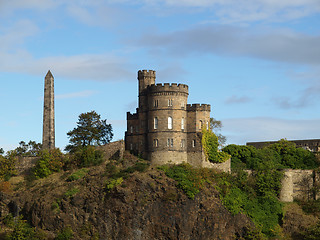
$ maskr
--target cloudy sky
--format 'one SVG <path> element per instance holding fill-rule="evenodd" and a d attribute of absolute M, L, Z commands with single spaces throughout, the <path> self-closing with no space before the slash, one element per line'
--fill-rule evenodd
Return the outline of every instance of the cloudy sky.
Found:
<path fill-rule="evenodd" d="M 309 139 L 320 138 L 320 0 L 129 0 L 0 0 L 0 77 L 1 83 L 0 146 L 6 150 L 15 148 L 21 140 L 41 142 L 42 134 L 43 88 L 45 74 L 50 69 L 55 78 L 56 110 L 56 145 L 63 149 L 68 142 L 66 133 L 74 128 L 80 113 L 94 110 L 114 126 L 115 140 L 124 138 L 126 111 L 134 112 L 137 105 L 137 70 L 142 69 L 157 70 L 157 82 L 168 82 L 185 83 L 189 85 L 189 103 L 207 103 L 212 105 L 211 115 L 223 123 L 222 134 L 226 135 L 228 143 L 244 144 L 249 141 L 276 140 L 281 138 L 294 139 Z"/>

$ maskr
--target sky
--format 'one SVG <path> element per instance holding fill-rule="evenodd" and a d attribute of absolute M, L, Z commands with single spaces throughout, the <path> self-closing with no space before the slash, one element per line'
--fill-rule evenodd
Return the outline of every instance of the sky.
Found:
<path fill-rule="evenodd" d="M 20 141 L 42 141 L 43 97 L 45 75 L 50 69 L 55 79 L 55 104 L 56 146 L 62 149 L 68 144 L 67 132 L 74 128 L 80 114 L 94 110 L 113 125 L 114 140 L 123 139 L 126 128 L 126 111 L 135 112 L 138 86 L 137 75 L 138 70 L 149 69 L 156 71 L 158 83 L 183 83 L 189 85 L 189 103 L 200 103 L 211 104 L 211 117 L 221 120 L 223 125 L 221 133 L 227 137 L 227 144 L 244 144 L 251 141 L 310 139 L 320 139 L 320 0 L 129 0 L 0 0 L 0 147 L 7 151 L 16 148 Z"/>

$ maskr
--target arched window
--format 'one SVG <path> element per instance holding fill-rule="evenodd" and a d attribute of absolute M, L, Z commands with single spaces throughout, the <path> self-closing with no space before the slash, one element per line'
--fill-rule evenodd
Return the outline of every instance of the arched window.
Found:
<path fill-rule="evenodd" d="M 158 129 L 158 119 L 156 116 L 154 119 L 154 129 Z"/>
<path fill-rule="evenodd" d="M 181 121 L 181 129 L 184 130 L 184 120 L 186 119 L 182 118 Z"/>
<path fill-rule="evenodd" d="M 168 117 L 168 129 L 172 129 L 172 121 L 173 123 L 172 117 Z"/>
<path fill-rule="evenodd" d="M 209 123 L 210 122 L 206 121 L 206 127 L 208 131 L 209 129 Z"/>
<path fill-rule="evenodd" d="M 199 123 L 199 129 L 202 129 L 202 120 L 200 120 Z"/>

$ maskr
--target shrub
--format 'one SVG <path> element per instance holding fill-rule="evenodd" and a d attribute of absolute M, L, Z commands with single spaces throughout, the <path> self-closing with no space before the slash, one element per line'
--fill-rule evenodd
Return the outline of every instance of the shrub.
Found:
<path fill-rule="evenodd" d="M 38 178 L 43 178 L 47 177 L 54 172 L 57 172 L 61 170 L 64 164 L 64 156 L 59 149 L 55 149 L 51 150 L 44 150 L 39 153 L 40 158 L 37 162 L 33 170 L 34 175 Z"/>
<path fill-rule="evenodd" d="M 71 198 L 72 197 L 81 190 L 78 189 L 78 188 L 75 187 L 71 189 L 66 192 L 65 192 L 64 196 L 67 198 Z"/>
<path fill-rule="evenodd" d="M 194 199 L 195 196 L 200 190 L 202 188 L 205 181 L 200 175 L 198 170 L 191 167 L 191 165 L 187 164 L 181 164 L 179 165 L 172 165 L 174 166 L 164 165 L 159 167 L 160 170 L 164 171 L 167 176 L 177 181 L 177 187 L 183 190 L 186 195 L 191 199 Z"/>
<path fill-rule="evenodd" d="M 10 182 L 6 181 L 2 181 L 1 183 L 0 181 L 0 192 L 8 193 L 12 192 L 12 190 Z"/>
<path fill-rule="evenodd" d="M 115 187 L 122 184 L 123 180 L 123 178 L 121 177 L 119 178 L 114 179 L 112 178 L 113 179 L 108 179 L 106 182 L 106 187 L 105 187 L 107 192 L 109 192 Z"/>
<path fill-rule="evenodd" d="M 103 152 L 99 150 L 95 150 L 97 149 L 93 146 L 84 146 L 86 147 L 77 148 L 77 150 L 72 156 L 73 160 L 78 166 L 83 167 L 95 166 L 100 164 L 102 163 L 104 159 Z"/>
<path fill-rule="evenodd" d="M 218 145 L 219 147 L 218 138 L 211 130 L 202 129 L 202 145 L 206 156 L 209 161 L 215 163 L 221 163 L 227 161 L 230 157 L 230 155 L 225 152 L 222 152 L 218 151 Z"/>
<path fill-rule="evenodd" d="M 10 151 L 6 157 L 4 157 L 0 155 L 0 178 L 6 181 L 8 181 L 9 180 L 11 176 L 16 174 L 15 166 L 16 162 L 16 156 L 14 151 Z"/>
<path fill-rule="evenodd" d="M 11 240 L 35 240 L 36 238 L 34 229 L 29 226 L 26 221 L 22 219 L 22 216 L 19 216 L 13 223 L 12 228 L 13 226 L 13 231 L 8 234 L 7 233 L 6 239 Z"/>
<path fill-rule="evenodd" d="M 84 168 L 82 169 L 81 169 L 77 171 L 70 175 L 67 179 L 67 181 L 73 181 L 78 180 L 84 177 L 88 171 L 88 169 Z"/>
<path fill-rule="evenodd" d="M 55 238 L 55 240 L 68 240 L 72 239 L 73 235 L 73 231 L 72 231 L 71 227 L 67 227 L 65 228 L 60 232 L 59 232 Z"/>

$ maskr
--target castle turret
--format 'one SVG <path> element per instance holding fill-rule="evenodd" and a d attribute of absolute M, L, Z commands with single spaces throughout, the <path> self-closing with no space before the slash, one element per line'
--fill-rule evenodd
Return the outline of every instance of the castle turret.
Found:
<path fill-rule="evenodd" d="M 145 70 L 139 70 L 138 72 L 139 90 L 139 95 L 141 94 L 143 90 L 147 88 L 148 86 L 156 84 L 155 83 L 156 75 L 156 71 L 150 70 L 149 71 Z"/>

